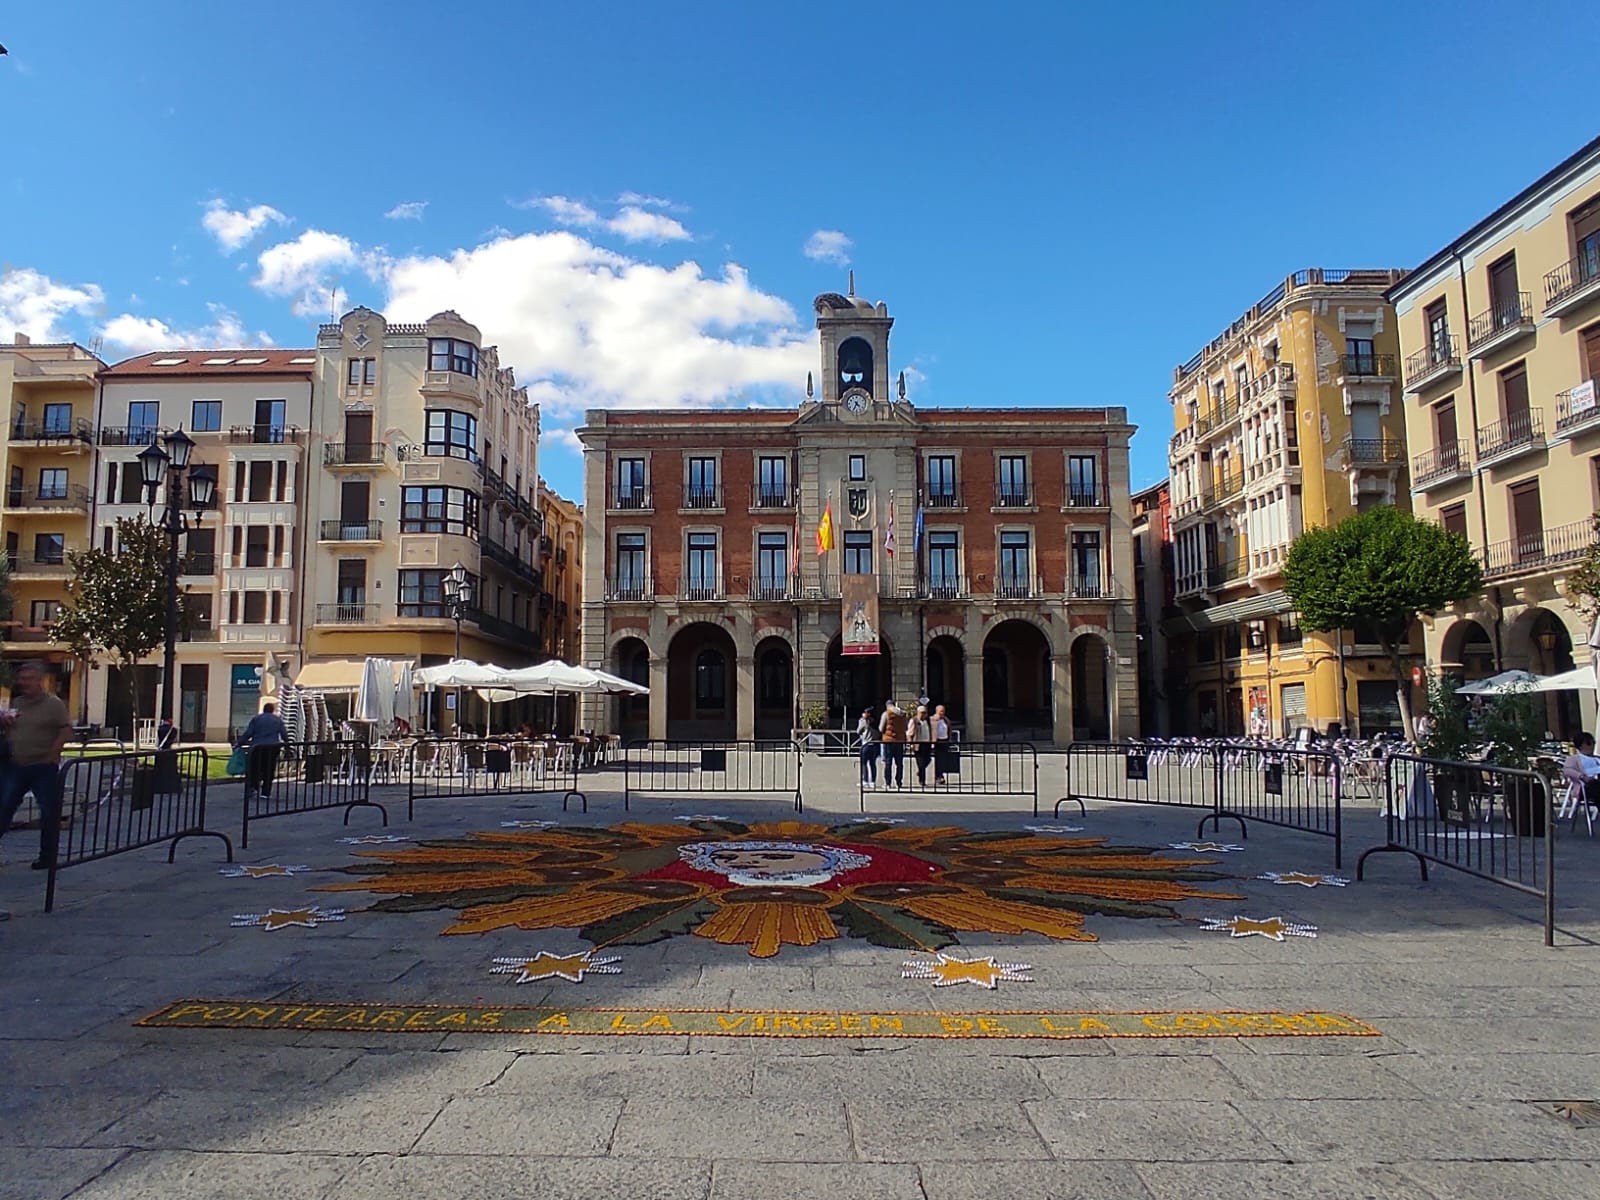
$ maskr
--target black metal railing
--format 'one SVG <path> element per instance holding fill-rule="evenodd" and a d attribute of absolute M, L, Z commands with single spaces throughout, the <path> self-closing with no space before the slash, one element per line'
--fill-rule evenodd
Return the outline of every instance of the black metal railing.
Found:
<path fill-rule="evenodd" d="M 1026 797 L 1035 817 L 1039 810 L 1037 746 L 1030 742 L 972 742 L 952 740 L 935 744 L 902 743 L 899 752 L 881 742 L 856 751 L 862 757 L 858 774 L 859 811 L 866 812 L 867 791 L 874 791 L 874 808 L 885 806 L 888 796 L 903 793 L 922 793 Z"/>
<path fill-rule="evenodd" d="M 572 798 L 578 798 L 587 812 L 587 797 L 579 788 L 579 776 L 584 757 L 580 744 L 516 738 L 429 738 L 417 742 L 404 752 L 403 770 L 408 792 L 408 819 L 414 819 L 416 801 L 484 796 L 512 796 L 561 795 L 563 812 Z"/>
<path fill-rule="evenodd" d="M 778 794 L 792 796 L 794 811 L 802 811 L 802 786 L 803 757 L 800 746 L 789 740 L 705 740 L 636 741 L 622 746 L 624 810 L 630 808 L 632 797 L 649 796 L 739 799 Z"/>
<path fill-rule="evenodd" d="M 1389 756 L 1385 768 L 1385 842 L 1361 853 L 1354 874 L 1362 881 L 1369 857 L 1382 852 L 1408 853 L 1417 860 L 1423 881 L 1427 881 L 1429 862 L 1542 899 L 1544 945 L 1553 946 L 1556 901 L 1555 820 L 1550 784 L 1538 771 L 1503 768 L 1480 762 L 1463 763 L 1402 753 Z"/>
<path fill-rule="evenodd" d="M 1469 466 L 1467 445 L 1465 441 L 1458 440 L 1438 446 L 1415 456 L 1412 461 L 1412 479 L 1414 484 L 1420 487 L 1455 476 L 1467 470 Z"/>
<path fill-rule="evenodd" d="M 923 577 L 920 593 L 923 598 L 938 600 L 952 600 L 966 597 L 971 593 L 966 575 L 956 574 L 937 574 Z"/>
<path fill-rule="evenodd" d="M 1015 600 L 1035 598 L 1044 594 L 1043 579 L 1037 575 L 1000 572 L 993 580 L 993 595 L 996 599 Z"/>
<path fill-rule="evenodd" d="M 630 575 L 607 579 L 604 585 L 604 599 L 608 601 L 641 601 L 653 599 L 655 595 L 654 581 L 647 575 Z"/>
<path fill-rule="evenodd" d="M 1208 586 L 1214 588 L 1247 578 L 1249 567 L 1249 556 L 1239 556 L 1225 562 L 1208 565 L 1206 569 L 1206 581 Z"/>
<path fill-rule="evenodd" d="M 1595 543 L 1593 521 L 1585 520 L 1521 534 L 1514 538 L 1491 544 L 1485 548 L 1483 562 L 1485 576 L 1494 577 L 1582 559 Z"/>
<path fill-rule="evenodd" d="M 1103 484 L 1091 483 L 1075 483 L 1069 485 L 1065 494 L 1065 507 L 1074 509 L 1081 508 L 1100 508 L 1109 507 L 1110 503 L 1109 488 Z"/>
<path fill-rule="evenodd" d="M 522 559 L 517 551 L 487 536 L 482 536 L 479 541 L 483 556 L 509 569 L 529 582 L 538 583 L 543 580 L 543 571 Z"/>
<path fill-rule="evenodd" d="M 1579 426 L 1600 417 L 1600 378 L 1594 378 L 1557 394 L 1556 401 L 1556 427 L 1559 432 Z"/>
<path fill-rule="evenodd" d="M 163 427 L 149 426 L 115 427 L 99 427 L 96 439 L 101 446 L 140 446 L 153 444 L 167 430 Z"/>
<path fill-rule="evenodd" d="M 354 602 L 338 602 L 316 604 L 316 623 L 326 625 L 358 625 L 377 624 L 382 606 L 376 603 Z"/>
<path fill-rule="evenodd" d="M 379 768 L 379 755 L 374 746 L 345 741 L 302 741 L 283 744 L 257 746 L 246 748 L 240 847 L 247 848 L 251 823 L 263 819 L 334 808 L 344 808 L 344 825 L 348 825 L 351 812 L 358 808 L 376 808 L 385 827 L 389 824 L 386 807 L 370 799 L 370 789 Z"/>
<path fill-rule="evenodd" d="M 798 583 L 798 577 L 757 577 L 749 583 L 749 596 L 751 600 L 768 601 L 783 600 L 799 592 L 792 590 Z"/>
<path fill-rule="evenodd" d="M 218 563 L 218 556 L 213 552 L 186 554 L 181 561 L 180 573 L 185 576 L 212 576 L 216 574 Z"/>
<path fill-rule="evenodd" d="M 752 485 L 750 505 L 752 509 L 787 509 L 795 506 L 795 493 L 793 488 L 786 484 L 758 484 Z"/>
<path fill-rule="evenodd" d="M 77 483 L 55 486 L 6 487 L 5 494 L 5 507 L 31 509 L 67 509 L 75 511 L 86 511 L 90 502 L 90 493 L 86 486 Z"/>
<path fill-rule="evenodd" d="M 1490 308 L 1470 318 L 1467 338 L 1469 349 L 1476 348 L 1510 330 L 1532 327 L 1534 316 L 1530 293 L 1518 292 L 1511 296 L 1500 298 Z"/>
<path fill-rule="evenodd" d="M 258 423 L 256 424 L 230 426 L 225 438 L 228 443 L 241 444 L 297 444 L 303 440 L 304 432 L 298 426 Z"/>
<path fill-rule="evenodd" d="M 1409 387 L 1417 387 L 1436 374 L 1460 367 L 1460 361 L 1455 334 L 1446 334 L 1427 347 L 1407 357 L 1404 366 L 1405 383 Z"/>
<path fill-rule="evenodd" d="M 1245 484 L 1245 478 L 1242 471 L 1221 477 L 1213 481 L 1211 492 L 1213 500 L 1220 501 L 1226 500 L 1242 492 Z"/>
<path fill-rule="evenodd" d="M 1241 409 L 1239 396 L 1225 398 L 1206 411 L 1199 414 L 1195 422 L 1195 426 L 1198 436 L 1204 436 L 1239 417 Z"/>
<path fill-rule="evenodd" d="M 519 624 L 482 610 L 478 609 L 472 612 L 470 618 L 485 635 L 516 643 L 529 643 L 535 640 L 535 631 L 528 628 L 526 624 Z"/>
<path fill-rule="evenodd" d="M 1393 378 L 1396 373 L 1396 358 L 1391 353 L 1347 353 L 1342 356 L 1340 362 L 1342 373 L 1346 378 Z"/>
<path fill-rule="evenodd" d="M 49 574 L 64 573 L 70 569 L 67 556 L 75 548 L 65 548 L 59 552 L 53 551 L 18 556 L 10 560 L 11 570 L 15 573 L 42 573 Z"/>
<path fill-rule="evenodd" d="M 1480 428 L 1477 435 L 1477 452 L 1480 462 L 1512 453 L 1522 449 L 1530 449 L 1542 446 L 1545 440 L 1542 410 L 1533 409 L 1514 414 L 1500 421 L 1493 422 Z"/>
<path fill-rule="evenodd" d="M 686 575 L 679 578 L 677 595 L 679 600 L 701 602 L 719 601 L 725 599 L 725 591 L 720 577 L 715 578 L 704 575 Z"/>
<path fill-rule="evenodd" d="M 1590 286 L 1600 281 L 1600 251 L 1590 248 L 1587 253 L 1580 254 L 1544 276 L 1545 306 L 1546 311 L 1563 303 Z"/>
<path fill-rule="evenodd" d="M 381 442 L 331 442 L 324 445 L 324 464 L 330 466 L 380 465 L 386 460 L 387 446 Z"/>
<path fill-rule="evenodd" d="M 54 442 L 91 440 L 91 426 L 88 420 L 80 417 L 64 422 L 57 420 L 38 422 L 16 421 L 11 425 L 9 438 L 15 441 L 43 441 Z"/>
<path fill-rule="evenodd" d="M 320 540 L 335 542 L 362 542 L 382 540 L 382 520 L 370 519 L 329 519 L 321 522 Z"/>
<path fill-rule="evenodd" d="M 923 506 L 927 509 L 953 509 L 961 507 L 961 491 L 958 484 L 950 483 L 926 489 L 922 496 Z"/>
<path fill-rule="evenodd" d="M 1035 506 L 1033 482 L 1013 482 L 998 484 L 994 497 L 994 507 L 1004 509 L 1027 508 Z"/>
<path fill-rule="evenodd" d="M 723 488 L 719 485 L 687 485 L 682 494 L 682 508 L 688 510 L 722 509 L 723 505 Z"/>
<path fill-rule="evenodd" d="M 1068 596 L 1077 599 L 1101 599 L 1116 596 L 1111 575 L 1097 572 L 1073 572 L 1068 579 Z"/>
<path fill-rule="evenodd" d="M 1377 465 L 1398 464 L 1404 460 L 1405 443 L 1401 439 L 1383 438 L 1359 438 L 1347 436 L 1343 439 L 1342 448 L 1347 465 Z"/>
<path fill-rule="evenodd" d="M 228 862 L 233 861 L 233 845 L 226 835 L 207 828 L 208 755 L 200 747 L 177 750 L 132 752 L 66 758 L 61 765 L 59 813 L 41 811 L 41 819 L 57 820 L 58 838 L 46 881 L 45 912 L 53 911 L 58 872 L 70 867 L 163 843 L 169 843 L 168 863 L 174 862 L 178 842 L 193 836 L 216 837 L 226 845 Z"/>
<path fill-rule="evenodd" d="M 612 497 L 614 510 L 631 511 L 649 510 L 651 506 L 649 489 L 641 485 L 629 488 L 618 488 Z"/>

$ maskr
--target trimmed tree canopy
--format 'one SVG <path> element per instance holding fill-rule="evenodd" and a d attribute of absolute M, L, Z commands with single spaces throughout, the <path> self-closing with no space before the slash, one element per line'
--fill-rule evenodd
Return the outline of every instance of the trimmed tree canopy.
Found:
<path fill-rule="evenodd" d="M 1385 507 L 1354 515 L 1335 526 L 1309 529 L 1293 543 L 1284 568 L 1285 589 L 1306 628 L 1319 632 L 1372 626 L 1391 643 L 1401 642 L 1418 613 L 1432 613 L 1476 593 L 1482 586 L 1481 571 L 1466 538 L 1397 509 Z"/>

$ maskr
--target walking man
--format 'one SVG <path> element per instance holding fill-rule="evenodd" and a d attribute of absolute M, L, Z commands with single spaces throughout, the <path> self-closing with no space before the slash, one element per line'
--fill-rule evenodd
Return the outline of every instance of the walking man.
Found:
<path fill-rule="evenodd" d="M 0 838 L 8 830 L 25 794 L 32 792 L 40 816 L 40 857 L 32 864 L 34 869 L 49 869 L 56 862 L 61 818 L 60 758 L 73 728 L 64 702 L 44 688 L 42 664 L 28 661 L 17 668 L 12 703 L 16 716 L 10 733 L 11 765 L 0 785 Z"/>
<path fill-rule="evenodd" d="M 925 705 L 919 704 L 908 726 L 908 740 L 914 746 L 915 764 L 918 788 L 927 788 L 927 769 L 933 757 L 933 726 Z"/>
<path fill-rule="evenodd" d="M 248 801 L 259 794 L 262 799 L 269 798 L 278 762 L 286 736 L 285 724 L 276 713 L 276 704 L 267 701 L 256 716 L 252 718 L 239 738 L 238 745 L 248 748 L 245 796 Z"/>
<path fill-rule="evenodd" d="M 880 721 L 880 730 L 882 742 L 883 784 L 886 790 L 891 787 L 902 790 L 907 731 L 907 717 L 894 700 L 886 700 L 885 710 Z"/>
<path fill-rule="evenodd" d="M 944 784 L 949 765 L 949 749 L 951 732 L 945 704 L 938 704 L 932 717 L 933 738 L 934 782 L 936 787 Z"/>
<path fill-rule="evenodd" d="M 858 722 L 857 735 L 859 743 L 860 779 L 863 790 L 873 790 L 876 785 L 877 770 L 879 754 L 877 727 L 873 720 L 873 711 L 869 708 L 864 710 Z"/>

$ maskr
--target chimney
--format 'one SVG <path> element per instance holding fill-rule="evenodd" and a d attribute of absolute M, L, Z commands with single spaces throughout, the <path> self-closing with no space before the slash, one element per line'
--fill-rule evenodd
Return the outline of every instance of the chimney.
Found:
<path fill-rule="evenodd" d="M 18 346 L 27 346 L 31 344 L 30 338 L 24 333 L 19 331 L 14 334 L 14 344 Z"/>

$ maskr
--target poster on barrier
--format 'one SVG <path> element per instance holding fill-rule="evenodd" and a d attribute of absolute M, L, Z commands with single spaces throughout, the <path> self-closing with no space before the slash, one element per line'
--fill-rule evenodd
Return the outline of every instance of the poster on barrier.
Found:
<path fill-rule="evenodd" d="M 877 577 L 869 574 L 846 574 L 841 577 L 842 616 L 841 652 L 845 655 L 876 655 L 880 654 L 878 590 Z"/>
<path fill-rule="evenodd" d="M 1283 774 L 1284 768 L 1282 762 L 1269 762 L 1263 767 L 1264 790 L 1267 795 L 1283 796 Z"/>
<path fill-rule="evenodd" d="M 1144 753 L 1130 753 L 1125 758 L 1125 779 L 1132 781 L 1148 781 L 1148 755 Z"/>

